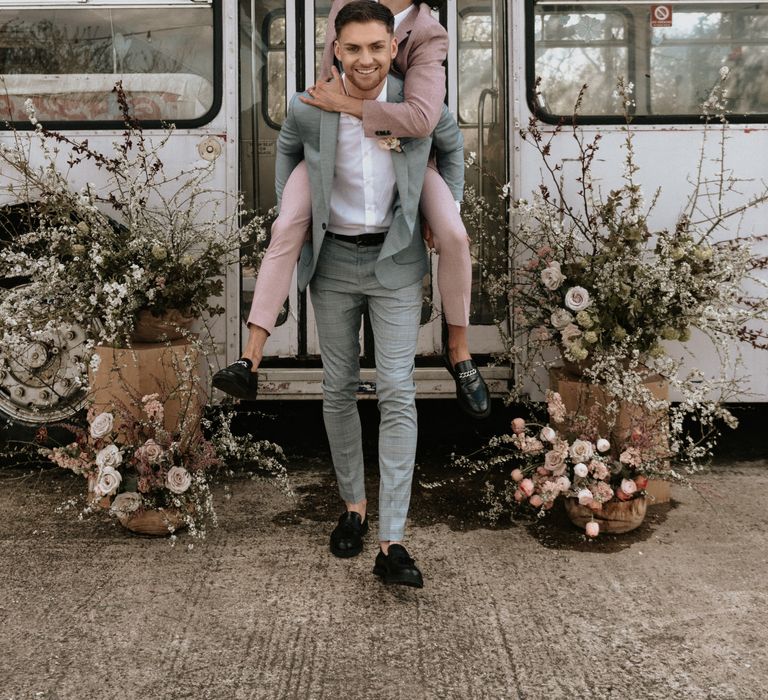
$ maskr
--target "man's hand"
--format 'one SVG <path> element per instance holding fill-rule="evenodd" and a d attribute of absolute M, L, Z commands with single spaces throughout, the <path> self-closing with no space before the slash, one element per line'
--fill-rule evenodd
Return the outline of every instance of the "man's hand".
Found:
<path fill-rule="evenodd" d="M 308 88 L 309 97 L 300 96 L 299 99 L 303 102 L 329 112 L 343 112 L 362 120 L 362 100 L 348 96 L 338 71 L 334 65 L 332 69 L 332 77 L 326 82 L 320 82 Z"/>
<path fill-rule="evenodd" d="M 422 236 L 427 246 L 430 251 L 434 250 L 434 243 L 433 234 L 429 225 L 427 221 L 422 216 Z"/>

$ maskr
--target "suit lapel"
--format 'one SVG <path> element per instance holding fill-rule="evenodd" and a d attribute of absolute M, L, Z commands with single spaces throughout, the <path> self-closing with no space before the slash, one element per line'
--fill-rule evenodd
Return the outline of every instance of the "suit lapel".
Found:
<path fill-rule="evenodd" d="M 324 200 L 327 206 L 330 206 L 331 190 L 335 167 L 336 147 L 338 139 L 338 134 L 339 114 L 334 112 L 321 111 L 320 128 L 320 136 L 319 143 L 320 147 L 321 181 Z"/>
<path fill-rule="evenodd" d="M 386 238 L 379 257 L 381 259 L 390 256 L 407 247 L 410 237 L 409 231 L 413 229 L 415 222 L 412 216 L 407 215 L 408 209 L 402 205 L 408 200 L 409 192 L 409 180 L 408 143 L 411 139 L 400 138 L 401 151 L 391 150 L 391 156 L 400 203 L 401 210 L 407 224 L 407 228 L 399 227 L 395 229 L 391 229 Z M 403 92 L 402 81 L 396 80 L 390 76 L 387 82 L 387 101 L 395 103 L 402 102 L 404 98 Z"/>
<path fill-rule="evenodd" d="M 395 172 L 397 186 L 401 201 L 405 201 L 408 193 L 409 182 L 408 165 L 407 158 L 405 150 L 407 139 L 400 139 L 401 152 L 393 150 L 391 153 L 393 165 Z M 396 103 L 402 102 L 404 98 L 402 86 L 402 82 L 388 79 L 387 84 L 387 102 Z"/>

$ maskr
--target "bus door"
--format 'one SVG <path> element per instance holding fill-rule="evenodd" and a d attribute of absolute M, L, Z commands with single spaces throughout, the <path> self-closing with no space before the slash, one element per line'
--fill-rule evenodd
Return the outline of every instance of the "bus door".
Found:
<path fill-rule="evenodd" d="M 275 204 L 274 173 L 277 139 L 289 96 L 314 82 L 321 61 L 330 2 L 295 4 L 293 0 L 240 0 L 240 100 L 241 104 L 240 157 L 241 185 L 249 207 L 265 212 Z M 498 0 L 492 0 L 481 6 L 462 0 L 450 3 L 436 16 L 448 30 L 451 46 L 447 64 L 449 109 L 456 115 L 465 139 L 465 148 L 488 173 L 482 177 L 473 169 L 467 171 L 467 183 L 494 201 L 490 181 L 507 181 L 504 5 Z M 267 375 L 276 378 L 260 389 L 265 398 L 279 385 L 282 397 L 295 393 L 319 393 L 319 375 L 311 371 L 319 366 L 319 346 L 309 295 L 297 293 L 295 271 L 290 292 L 265 351 Z M 440 363 L 443 339 L 437 274 L 438 256 L 431 256 L 431 273 L 425 280 L 425 292 L 417 354 L 417 380 L 421 396 L 449 394 L 454 391 L 453 382 Z M 494 321 L 500 313 L 484 295 L 481 282 L 491 264 L 506 264 L 506 241 L 497 241 L 494 248 L 473 237 L 473 285 L 470 344 L 473 354 L 486 355 L 502 349 Z M 255 270 L 242 270 L 241 312 L 243 345 L 247 336 L 245 324 L 251 304 Z M 361 329 L 361 366 L 373 367 L 372 336 L 365 323 Z M 287 391 L 279 368 L 302 369 L 301 375 L 294 371 Z M 362 379 L 373 379 L 373 374 L 364 370 Z M 505 372 L 493 369 L 491 373 L 506 378 Z"/>

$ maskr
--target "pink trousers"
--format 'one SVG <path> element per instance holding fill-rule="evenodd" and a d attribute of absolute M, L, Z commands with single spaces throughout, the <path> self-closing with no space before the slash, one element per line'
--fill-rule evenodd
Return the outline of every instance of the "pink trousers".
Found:
<path fill-rule="evenodd" d="M 286 182 L 282 198 L 280 214 L 272 226 L 271 239 L 258 273 L 248 323 L 259 326 L 271 334 L 282 306 L 289 293 L 293 270 L 311 224 L 311 194 L 306 164 L 302 161 L 294 170 Z M 420 211 L 432 230 L 435 248 L 440 256 L 438 268 L 438 286 L 442 300 L 443 311 L 448 325 L 468 326 L 471 294 L 471 262 L 468 236 L 449 188 L 436 170 L 427 167 L 420 202 Z"/>

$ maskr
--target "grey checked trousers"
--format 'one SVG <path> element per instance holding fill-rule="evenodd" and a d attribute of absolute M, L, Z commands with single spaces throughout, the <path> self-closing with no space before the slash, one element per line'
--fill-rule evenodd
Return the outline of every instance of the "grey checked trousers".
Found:
<path fill-rule="evenodd" d="M 363 311 L 368 308 L 375 341 L 376 383 L 380 414 L 379 445 L 380 486 L 379 491 L 379 540 L 402 540 L 409 506 L 417 439 L 416 391 L 413 374 L 422 298 L 422 281 L 394 290 L 384 288 L 373 273 L 380 246 L 361 246 L 332 239 L 325 239 L 311 284 L 311 298 L 316 317 L 323 368 L 323 414 L 341 499 L 354 504 L 365 499 L 364 470 L 360 420 L 357 408 L 356 393 L 359 383 L 359 335 Z"/>

